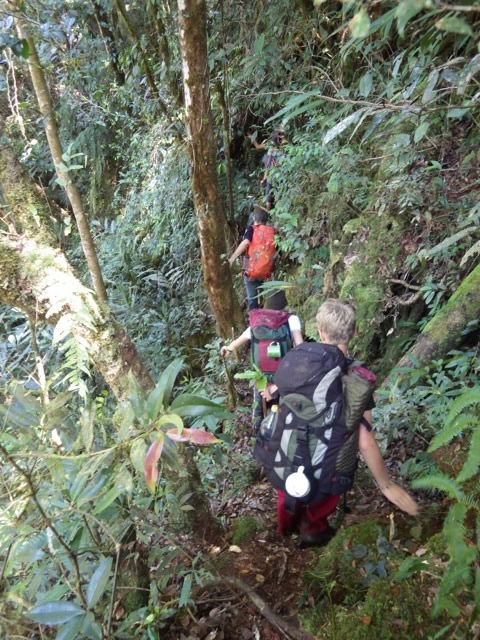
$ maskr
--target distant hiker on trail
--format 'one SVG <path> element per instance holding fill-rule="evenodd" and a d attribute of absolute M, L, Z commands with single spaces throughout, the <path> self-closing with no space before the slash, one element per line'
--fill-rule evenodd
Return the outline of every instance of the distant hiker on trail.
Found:
<path fill-rule="evenodd" d="M 259 288 L 271 275 L 273 271 L 275 254 L 275 235 L 276 231 L 273 227 L 266 224 L 268 220 L 268 212 L 261 207 L 255 206 L 253 214 L 253 224 L 247 227 L 241 242 L 228 260 L 230 267 L 240 255 L 245 254 L 243 269 L 243 276 L 246 289 L 248 310 L 259 308 Z"/>
<path fill-rule="evenodd" d="M 268 478 L 277 490 L 278 498 L 277 504 L 278 530 L 284 536 L 298 531 L 300 548 L 326 545 L 335 533 L 326 520 L 336 510 L 340 494 L 347 492 L 352 486 L 357 465 L 357 451 L 361 453 L 379 488 L 386 498 L 408 514 L 415 516 L 420 512 L 417 503 L 405 490 L 391 481 L 379 448 L 371 429 L 375 375 L 361 364 L 353 362 L 347 355 L 348 344 L 355 332 L 355 311 L 350 305 L 334 299 L 327 299 L 319 308 L 316 318 L 321 344 L 306 342 L 286 354 L 280 363 L 274 377 L 274 381 L 263 394 L 268 400 L 273 393 L 280 393 L 280 400 L 261 424 L 255 448 L 255 456 L 264 467 Z"/>
<path fill-rule="evenodd" d="M 264 167 L 264 172 L 261 180 L 261 184 L 265 198 L 265 205 L 268 211 L 274 208 L 275 200 L 272 183 L 269 179 L 269 170 L 278 165 L 282 153 L 281 146 L 288 143 L 285 132 L 279 129 L 274 131 L 269 141 L 262 143 L 257 142 L 255 135 L 251 133 L 247 133 L 247 137 L 257 150 L 266 150 L 266 152 L 262 157 L 262 163 Z"/>
<path fill-rule="evenodd" d="M 274 373 L 278 367 L 281 359 L 293 346 L 297 346 L 303 342 L 300 319 L 296 315 L 286 312 L 287 300 L 284 292 L 280 291 L 265 298 L 265 309 L 254 309 L 249 312 L 249 327 L 236 339 L 227 346 L 223 346 L 220 351 L 223 357 L 250 341 L 251 345 L 251 359 L 266 375 L 271 382 Z M 262 399 L 256 387 L 254 387 L 253 421 L 256 432 L 264 416 Z M 270 403 L 275 400 L 271 398 Z"/>

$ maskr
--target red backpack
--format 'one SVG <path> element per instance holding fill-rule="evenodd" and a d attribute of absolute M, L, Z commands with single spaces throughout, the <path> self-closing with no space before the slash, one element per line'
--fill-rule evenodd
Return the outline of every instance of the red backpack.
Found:
<path fill-rule="evenodd" d="M 273 270 L 275 251 L 275 228 L 271 226 L 259 224 L 253 226 L 253 236 L 248 248 L 247 254 L 248 258 L 246 270 L 245 271 L 248 278 L 253 279 L 265 280 L 269 278 Z"/>
<path fill-rule="evenodd" d="M 291 314 L 282 310 L 259 309 L 249 310 L 249 325 L 251 329 L 251 355 L 253 363 L 257 365 L 263 373 L 272 375 L 277 370 L 281 359 L 293 346 L 288 320 Z M 273 344 L 278 345 L 279 353 L 277 357 L 270 357 L 268 354 L 268 347 Z"/>

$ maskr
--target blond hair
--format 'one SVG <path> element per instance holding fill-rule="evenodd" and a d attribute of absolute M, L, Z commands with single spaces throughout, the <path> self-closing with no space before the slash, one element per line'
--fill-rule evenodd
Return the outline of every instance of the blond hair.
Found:
<path fill-rule="evenodd" d="M 355 332 L 355 311 L 352 306 L 337 299 L 329 298 L 322 303 L 318 310 L 316 317 L 317 328 L 334 344 L 348 344 Z"/>

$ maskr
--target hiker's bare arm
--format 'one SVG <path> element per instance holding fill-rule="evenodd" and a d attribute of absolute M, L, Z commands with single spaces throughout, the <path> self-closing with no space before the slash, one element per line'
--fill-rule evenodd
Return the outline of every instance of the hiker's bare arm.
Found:
<path fill-rule="evenodd" d="M 419 506 L 415 501 L 403 488 L 391 481 L 382 456 L 374 435 L 371 431 L 368 431 L 364 425 L 360 425 L 359 432 L 359 449 L 366 463 L 376 482 L 383 494 L 388 500 L 407 513 L 413 516 L 419 515 Z M 367 410 L 364 414 L 364 418 L 371 424 L 371 412 Z"/>
<path fill-rule="evenodd" d="M 229 345 L 222 346 L 220 350 L 220 354 L 225 357 L 225 356 L 234 351 L 244 344 L 249 343 L 249 339 L 242 335 L 241 336 L 232 341 Z"/>
<path fill-rule="evenodd" d="M 294 330 L 291 332 L 294 345 L 297 346 L 303 343 L 303 338 L 301 330 Z"/>
<path fill-rule="evenodd" d="M 255 149 L 260 150 L 265 150 L 266 148 L 266 146 L 262 143 L 257 142 L 257 140 L 251 135 L 250 135 L 245 136 L 250 139 L 251 143 L 254 145 Z"/>
<path fill-rule="evenodd" d="M 250 243 L 249 239 L 244 239 L 238 246 L 235 250 L 234 252 L 228 260 L 229 265 L 232 266 L 232 265 L 237 258 L 246 251 Z"/>

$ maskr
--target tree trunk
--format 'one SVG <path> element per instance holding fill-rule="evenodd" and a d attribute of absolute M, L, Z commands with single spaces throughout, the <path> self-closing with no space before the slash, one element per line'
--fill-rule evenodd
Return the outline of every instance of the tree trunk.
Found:
<path fill-rule="evenodd" d="M 237 301 L 233 290 L 231 273 L 224 257 L 227 251 L 225 236 L 226 221 L 217 177 L 216 152 L 210 102 L 206 26 L 206 5 L 204 0 L 178 0 L 180 36 L 180 44 L 182 59 L 187 127 L 189 139 L 192 173 L 192 186 L 199 233 L 204 281 L 212 308 L 216 317 L 218 333 L 225 338 L 232 338 L 232 328 L 237 329 L 241 326 L 242 321 Z"/>
<path fill-rule="evenodd" d="M 148 393 L 153 387 L 153 381 L 130 338 L 111 313 L 106 304 L 98 301 L 94 293 L 80 282 L 64 255 L 55 245 L 55 237 L 49 228 L 50 218 L 45 203 L 19 164 L 11 149 L 2 140 L 4 126 L 0 125 L 0 193 L 7 212 L 3 218 L 8 220 L 9 233 L 0 233 L 0 302 L 19 309 L 37 322 L 56 324 L 61 320 L 73 336 L 80 340 L 87 350 L 94 366 L 101 374 L 118 400 L 126 398 L 129 391 L 129 374 L 134 377 L 143 391 Z M 202 487 L 192 448 L 180 446 L 178 452 L 183 473 L 181 478 L 167 478 L 175 486 L 180 482 L 188 485 L 192 510 L 185 512 L 188 532 L 203 533 L 211 542 L 217 539 L 220 525 L 212 515 L 208 499 Z"/>
<path fill-rule="evenodd" d="M 110 63 L 118 84 L 122 87 L 125 83 L 125 75 L 120 66 L 118 52 L 116 46 L 115 38 L 108 24 L 108 20 L 103 8 L 96 0 L 91 0 L 98 28 L 100 32 Z"/>
<path fill-rule="evenodd" d="M 146 53 L 143 47 L 140 39 L 138 35 L 130 21 L 126 7 L 122 0 L 114 0 L 115 7 L 122 18 L 130 38 L 137 48 L 147 80 L 149 87 L 156 98 L 162 112 L 165 116 L 169 117 L 169 111 L 167 106 L 161 97 Z"/>
<path fill-rule="evenodd" d="M 89 229 L 87 217 L 85 213 L 79 192 L 64 164 L 63 153 L 50 95 L 42 68 L 38 57 L 33 39 L 29 34 L 24 19 L 17 6 L 15 16 L 16 24 L 19 37 L 27 41 L 29 49 L 28 66 L 40 110 L 45 122 L 44 124 L 47 139 L 57 175 L 61 183 L 65 187 L 76 221 L 83 249 L 96 293 L 100 301 L 105 302 L 107 297 L 102 275 L 92 236 Z"/>
<path fill-rule="evenodd" d="M 480 264 L 465 278 L 447 302 L 434 316 L 424 328 L 414 345 L 400 360 L 384 382 L 382 386 L 388 385 L 395 378 L 395 368 L 400 367 L 421 367 L 442 356 L 455 347 L 461 342 L 463 329 L 471 322 L 477 319 L 480 306 Z"/>

